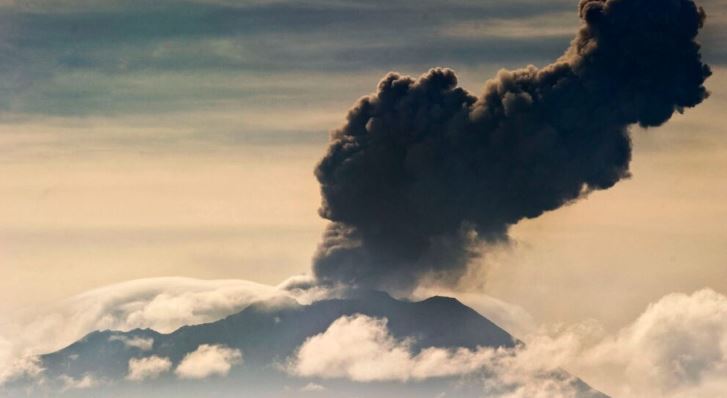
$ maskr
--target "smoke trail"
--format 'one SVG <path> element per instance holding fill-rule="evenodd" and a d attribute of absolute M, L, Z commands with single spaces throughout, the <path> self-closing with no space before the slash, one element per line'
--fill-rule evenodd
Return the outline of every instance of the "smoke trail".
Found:
<path fill-rule="evenodd" d="M 703 62 L 695 39 L 706 15 L 692 0 L 581 0 L 579 11 L 584 24 L 563 57 L 541 70 L 533 66 L 513 71 L 501 70 L 486 86 L 483 94 L 477 98 L 458 86 L 455 74 L 449 69 L 433 69 L 416 80 L 390 72 L 380 83 L 376 93 L 363 98 L 349 111 L 346 124 L 333 133 L 331 145 L 315 171 L 322 190 L 321 216 L 331 221 L 314 260 L 314 275 L 324 283 L 338 282 L 360 286 L 404 289 L 412 287 L 422 275 L 433 274 L 450 282 L 458 280 L 482 243 L 507 240 L 508 227 L 525 218 L 534 218 L 596 190 L 607 189 L 629 174 L 631 147 L 628 125 L 657 126 L 668 120 L 674 112 L 699 104 L 708 94 L 703 84 L 711 72 Z"/>

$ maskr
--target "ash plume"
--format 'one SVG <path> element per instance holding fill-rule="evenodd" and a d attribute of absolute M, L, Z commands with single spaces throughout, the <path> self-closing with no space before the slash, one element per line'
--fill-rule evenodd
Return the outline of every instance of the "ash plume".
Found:
<path fill-rule="evenodd" d="M 697 105 L 709 95 L 703 84 L 711 72 L 702 61 L 697 37 L 706 13 L 691 0 L 582 0 L 578 6 L 583 25 L 562 58 L 544 68 L 528 67 L 512 71 L 502 70 L 486 84 L 483 94 L 474 96 L 459 86 L 453 70 L 437 68 L 415 79 L 390 72 L 379 84 L 376 92 L 359 100 L 349 112 L 346 124 L 333 133 L 330 148 L 315 170 L 322 194 L 321 216 L 331 221 L 314 259 L 314 273 L 319 282 L 402 290 L 412 288 L 422 276 L 431 275 L 445 282 L 457 282 L 471 260 L 489 243 L 508 240 L 508 228 L 522 219 L 534 218 L 578 199 L 592 191 L 606 189 L 628 176 L 631 156 L 630 125 L 659 126 L 675 113 Z"/>

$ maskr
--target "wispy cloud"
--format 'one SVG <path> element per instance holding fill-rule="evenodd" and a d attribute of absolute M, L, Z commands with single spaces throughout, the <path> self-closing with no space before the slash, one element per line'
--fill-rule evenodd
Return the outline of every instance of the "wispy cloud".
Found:
<path fill-rule="evenodd" d="M 300 388 L 301 393 L 302 392 L 317 392 L 324 391 L 327 389 L 323 385 L 311 382 L 307 384 Z"/>
<path fill-rule="evenodd" d="M 560 52 L 567 40 L 552 40 L 532 30 L 532 35 L 513 35 L 495 40 L 447 35 L 440 31 L 456 22 L 507 21 L 572 9 L 572 4 L 564 1 L 548 2 L 517 1 L 511 3 L 458 1 L 445 4 L 430 2 L 345 2 L 331 1 L 309 2 L 164 2 L 140 5 L 136 2 L 119 1 L 109 2 L 67 1 L 63 2 L 13 2 L 0 9 L 0 25 L 4 26 L 0 38 L 0 69 L 5 72 L 0 80 L 0 107 L 21 113 L 42 114 L 111 114 L 189 109 L 252 97 L 264 98 L 274 94 L 274 90 L 237 90 L 237 83 L 247 78 L 270 83 L 291 74 L 319 74 L 415 67 L 420 71 L 421 65 L 469 65 L 497 60 L 500 65 L 528 53 L 531 58 L 548 59 Z M 206 82 L 223 79 L 230 85 L 213 89 Z M 182 84 L 167 85 L 168 77 Z M 336 95 L 336 90 L 326 90 L 328 95 Z M 146 85 L 138 84 L 151 76 Z"/>
<path fill-rule="evenodd" d="M 151 350 L 153 346 L 154 340 L 153 338 L 145 338 L 138 336 L 129 338 L 129 337 L 121 335 L 113 335 L 109 337 L 109 342 L 115 341 L 119 341 L 123 343 L 126 347 L 131 348 L 135 348 L 140 350 L 145 351 Z"/>
<path fill-rule="evenodd" d="M 529 18 L 513 19 L 498 19 L 457 23 L 443 28 L 442 34 L 453 39 L 461 38 L 474 39 L 496 38 L 507 39 L 525 39 L 537 37 L 557 37 L 570 38 L 578 25 L 578 21 L 572 18 L 573 14 L 570 10 L 568 12 L 536 15 Z"/>
<path fill-rule="evenodd" d="M 84 293 L 69 300 L 65 309 L 73 311 L 79 308 L 84 308 L 83 313 L 71 313 L 85 329 L 90 322 L 93 329 L 129 330 L 135 328 L 150 328 L 162 332 L 170 332 L 183 325 L 196 324 L 215 320 L 244 308 L 252 302 L 271 298 L 283 294 L 273 287 L 241 280 L 216 280 L 207 281 L 188 278 L 151 278 L 118 284 Z"/>
<path fill-rule="evenodd" d="M 472 308 L 511 334 L 516 337 L 525 336 L 534 332 L 537 328 L 537 322 L 533 316 L 523 308 L 515 304 L 509 303 L 487 294 L 467 290 L 459 291 L 445 288 L 430 284 L 425 281 L 411 294 L 414 299 L 421 300 L 434 296 L 455 297 L 466 305 Z"/>
<path fill-rule="evenodd" d="M 62 387 L 62 391 L 75 390 L 83 390 L 92 388 L 97 387 L 100 383 L 100 381 L 96 379 L 90 374 L 86 374 L 78 378 L 74 378 L 66 375 L 59 376 L 60 381 L 63 383 Z"/>
<path fill-rule="evenodd" d="M 0 387 L 7 382 L 26 378 L 33 380 L 41 378 L 45 370 L 42 366 L 40 360 L 37 356 L 20 354 L 20 356 L 16 357 L 8 354 L 8 350 L 12 355 L 12 348 L 6 348 L 4 352 L 0 352 L 0 354 L 5 354 L 0 359 L 2 366 L 0 366 Z"/>

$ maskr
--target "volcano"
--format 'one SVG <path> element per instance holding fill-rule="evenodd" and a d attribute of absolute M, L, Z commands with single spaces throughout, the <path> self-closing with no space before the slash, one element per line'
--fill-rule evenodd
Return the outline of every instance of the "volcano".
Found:
<path fill-rule="evenodd" d="M 42 381 L 18 380 L 11 388 L 11 396 L 46 396 L 48 391 L 70 397 L 193 397 L 204 396 L 227 397 L 279 397 L 316 395 L 322 397 L 374 396 L 379 397 L 476 397 L 489 396 L 482 387 L 488 375 L 476 374 L 429 378 L 411 381 L 383 381 L 357 382 L 346 379 L 302 378 L 291 374 L 286 367 L 299 348 L 312 337 L 323 333 L 339 318 L 358 315 L 385 320 L 390 334 L 396 340 L 409 342 L 408 346 L 414 354 L 428 348 L 462 349 L 473 350 L 484 347 L 511 349 L 523 344 L 500 327 L 454 298 L 436 296 L 417 302 L 396 299 L 380 291 L 359 291 L 344 298 L 322 300 L 305 306 L 293 300 L 279 299 L 258 302 L 235 314 L 211 323 L 185 326 L 169 334 L 162 334 L 150 329 L 136 329 L 128 331 L 95 331 L 63 349 L 39 357 L 43 368 Z M 224 377 L 212 377 L 201 380 L 181 379 L 171 369 L 178 366 L 188 354 L 205 345 L 220 346 L 240 352 L 241 360 L 233 366 Z M 152 379 L 141 382 L 128 380 L 130 359 L 160 357 L 170 362 L 169 370 Z M 567 380 L 579 398 L 608 398 L 579 379 L 559 370 L 549 375 L 555 380 Z"/>

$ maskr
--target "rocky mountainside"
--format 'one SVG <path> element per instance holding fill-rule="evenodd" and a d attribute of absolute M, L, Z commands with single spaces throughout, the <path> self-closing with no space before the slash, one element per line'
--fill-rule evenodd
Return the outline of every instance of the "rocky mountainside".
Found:
<path fill-rule="evenodd" d="M 458 378 L 436 378 L 423 381 L 358 383 L 342 380 L 307 380 L 288 375 L 283 369 L 288 360 L 308 338 L 324 332 L 335 321 L 343 316 L 361 314 L 376 318 L 386 318 L 389 331 L 395 338 L 410 341 L 414 354 L 428 347 L 456 348 L 501 347 L 511 348 L 520 343 L 505 331 L 475 311 L 452 298 L 434 297 L 418 302 L 397 300 L 382 292 L 369 291 L 357 293 L 346 299 L 329 299 L 304 306 L 292 301 L 259 302 L 238 313 L 211 323 L 183 327 L 169 334 L 162 334 L 150 329 L 138 329 L 125 332 L 115 331 L 97 331 L 59 351 L 41 356 L 44 385 L 28 387 L 32 381 L 18 381 L 10 392 L 42 396 L 59 394 L 65 396 L 100 396 L 127 397 L 148 396 L 151 387 L 155 397 L 228 396 L 272 397 L 301 396 L 314 393 L 318 396 L 342 397 L 349 396 L 406 397 L 453 396 L 468 397 L 483 396 L 482 383 L 466 383 L 477 387 L 464 387 Z M 128 379 L 130 359 L 155 356 L 168 359 L 174 368 L 190 353 L 203 345 L 218 345 L 241 351 L 244 360 L 225 377 L 216 377 L 203 380 L 181 380 L 170 370 L 156 378 L 139 383 Z M 572 382 L 585 398 L 605 397 L 574 377 Z M 570 377 L 564 371 L 552 376 L 563 379 Z"/>

